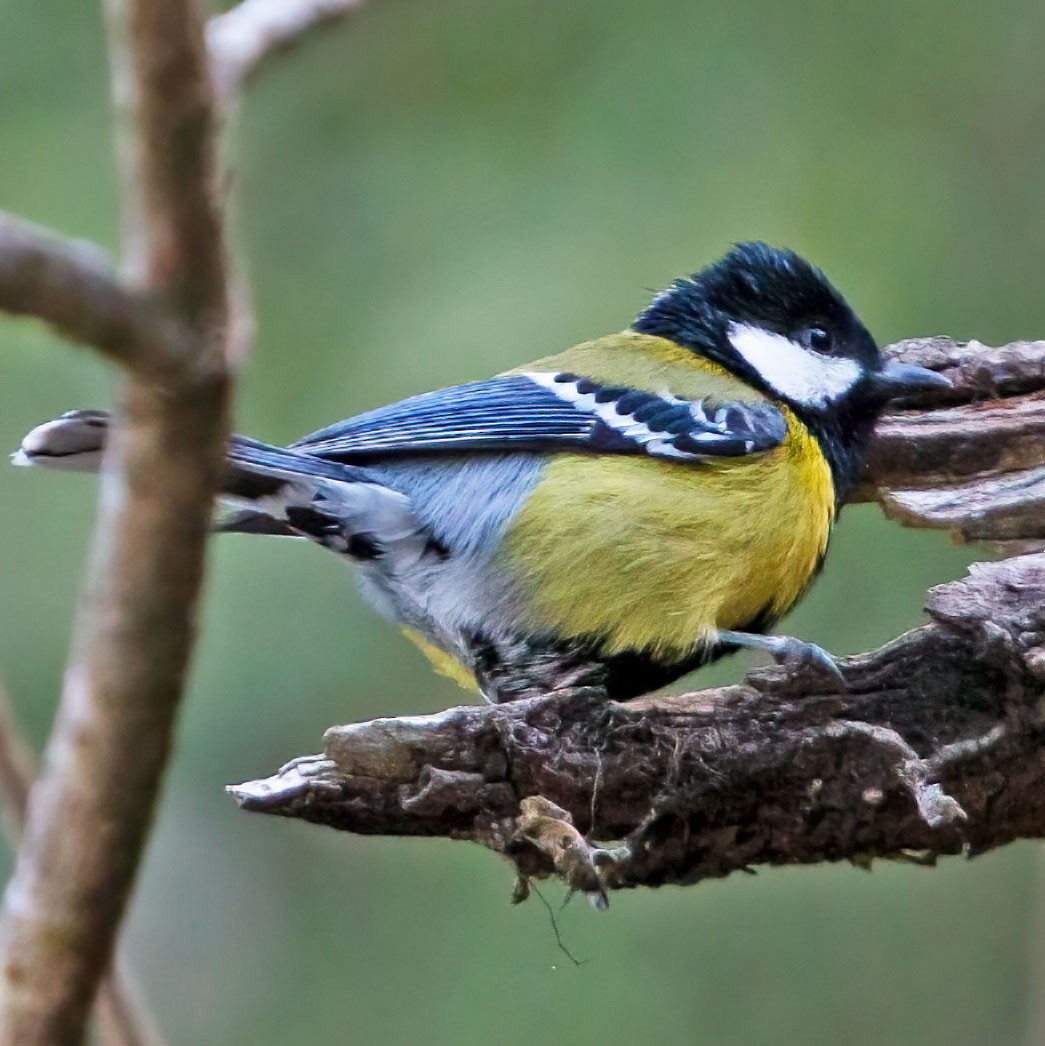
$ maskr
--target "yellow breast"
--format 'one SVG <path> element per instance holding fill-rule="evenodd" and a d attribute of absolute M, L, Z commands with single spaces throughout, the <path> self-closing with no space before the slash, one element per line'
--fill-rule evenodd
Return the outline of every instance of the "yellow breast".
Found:
<path fill-rule="evenodd" d="M 513 523 L 503 545 L 504 565 L 528 587 L 531 629 L 561 637 L 598 636 L 607 654 L 644 649 L 669 658 L 686 654 L 718 629 L 739 629 L 759 618 L 773 622 L 802 595 L 826 549 L 836 507 L 829 467 L 812 435 L 787 411 L 789 435 L 780 447 L 762 455 L 685 464 L 627 456 L 564 454 L 551 459 L 543 479 Z"/>

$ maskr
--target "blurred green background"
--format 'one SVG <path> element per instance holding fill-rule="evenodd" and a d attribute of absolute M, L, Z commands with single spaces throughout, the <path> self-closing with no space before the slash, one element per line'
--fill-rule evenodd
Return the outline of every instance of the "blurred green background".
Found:
<path fill-rule="evenodd" d="M 1045 80 L 1039 68 L 1045 9 L 1039 2 L 716 2 L 712 0 L 612 0 L 527 4 L 505 0 L 374 0 L 349 24 L 281 61 L 252 91 L 237 135 L 238 241 L 250 262 L 260 330 L 237 410 L 240 428 L 269 440 L 288 440 L 323 423 L 407 394 L 493 372 L 626 324 L 654 289 L 750 236 L 788 245 L 810 256 L 837 282 L 880 340 L 939 333 L 994 342 L 1045 334 L 1042 290 Z M 172 1043 L 431 1043 L 974 1044 L 1033 1043 L 1038 856 L 1029 844 L 929 871 L 897 866 L 771 870 L 689 888 L 619 895 L 604 916 L 575 901 L 559 915 L 565 943 L 587 962 L 578 970 L 557 950 L 547 913 L 536 901 L 512 908 L 510 868 L 482 850 L 458 844 L 357 838 L 237 812 L 222 785 L 268 773 L 290 756 L 316 750 L 326 725 L 377 715 L 439 709 L 462 698 L 452 684 L 430 675 L 419 654 L 360 604 L 348 571 L 312 547 L 231 537 L 215 542 L 202 638 L 163 805 L 126 932 L 126 950 Z M 0 17 L 0 206 L 114 247 L 116 219 L 103 32 L 95 5 L 6 2 Z M 0 469 L 0 663 L 27 731 L 41 743 L 55 704 L 96 491 L 91 478 Z M 951 547 L 944 535 L 902 531 L 868 507 L 846 511 L 826 573 L 787 628 L 839 652 L 858 651 L 918 622 L 925 588 L 960 575 L 976 551 Z M 2 322 L 0 447 L 13 450 L 28 427 L 66 408 L 109 403 L 115 378 L 101 363 L 28 323 Z M 744 662 L 734 660 L 703 679 L 737 678 Z"/>

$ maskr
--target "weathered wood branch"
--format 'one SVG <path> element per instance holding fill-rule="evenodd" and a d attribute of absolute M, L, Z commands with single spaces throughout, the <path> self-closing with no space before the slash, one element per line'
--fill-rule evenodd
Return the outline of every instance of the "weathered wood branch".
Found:
<path fill-rule="evenodd" d="M 574 692 L 503 705 L 460 707 L 435 715 L 384 719 L 330 729 L 322 755 L 297 760 L 271 778 L 229 788 L 245 809 L 304 819 L 357 833 L 438 836 L 472 840 L 510 857 L 522 878 L 557 874 L 601 905 L 607 889 L 695 881 L 757 866 L 847 860 L 865 864 L 877 856 L 931 862 L 938 855 L 987 850 L 1021 837 L 1045 835 L 1045 556 L 1032 555 L 974 567 L 970 577 L 932 591 L 929 624 L 868 655 L 843 660 L 845 694 L 808 693 L 809 681 L 772 669 L 750 674 L 746 684 L 680 696 L 608 704 L 595 692 Z"/>
<path fill-rule="evenodd" d="M 313 821 L 356 833 L 438 836 L 476 841 L 512 859 L 521 879 L 556 874 L 601 906 L 611 888 L 691 882 L 761 865 L 890 857 L 932 862 L 938 855 L 986 850 L 1021 837 L 1045 837 L 1045 555 L 1030 555 L 973 567 L 969 577 L 929 593 L 930 623 L 871 653 L 842 661 L 846 693 L 823 693 L 823 680 L 773 669 L 751 673 L 743 686 L 609 704 L 595 691 L 564 693 L 507 705 L 454 708 L 438 715 L 377 720 L 330 729 L 322 755 L 298 758 L 273 777 L 229 788 L 243 808 Z M 861 499 L 875 500 L 908 525 L 950 527 L 959 539 L 1045 540 L 1039 488 L 1045 469 L 1045 341 L 994 348 L 923 338 L 892 347 L 895 355 L 947 373 L 953 388 L 897 407 L 880 425 Z"/>
<path fill-rule="evenodd" d="M 962 541 L 1045 541 L 1045 342 L 1020 342 L 993 349 L 977 343 L 961 344 L 945 338 L 907 340 L 891 348 L 901 359 L 940 371 L 950 378 L 954 387 L 909 403 L 881 420 L 872 450 L 868 480 L 857 498 L 879 501 L 887 515 L 907 525 L 946 528 Z"/>

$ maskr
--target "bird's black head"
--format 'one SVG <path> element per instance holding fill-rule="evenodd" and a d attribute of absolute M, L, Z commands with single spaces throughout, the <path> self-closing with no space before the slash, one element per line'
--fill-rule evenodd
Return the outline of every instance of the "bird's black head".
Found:
<path fill-rule="evenodd" d="M 634 330 L 663 337 L 725 367 L 743 381 L 789 406 L 817 437 L 831 465 L 838 494 L 844 494 L 857 478 L 873 425 L 889 398 L 912 388 L 947 381 L 929 371 L 885 361 L 874 340 L 843 297 L 819 270 L 791 251 L 756 242 L 737 245 L 719 261 L 694 275 L 677 280 L 654 299 L 633 323 Z"/>

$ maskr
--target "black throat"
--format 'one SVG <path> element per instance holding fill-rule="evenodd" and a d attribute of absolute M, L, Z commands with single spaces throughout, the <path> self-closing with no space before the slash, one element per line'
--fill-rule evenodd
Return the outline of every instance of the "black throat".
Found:
<path fill-rule="evenodd" d="M 862 478 L 878 411 L 874 409 L 861 408 L 859 401 L 849 402 L 844 401 L 828 412 L 801 410 L 792 405 L 788 406 L 814 437 L 830 468 L 838 510 L 849 497 Z"/>

